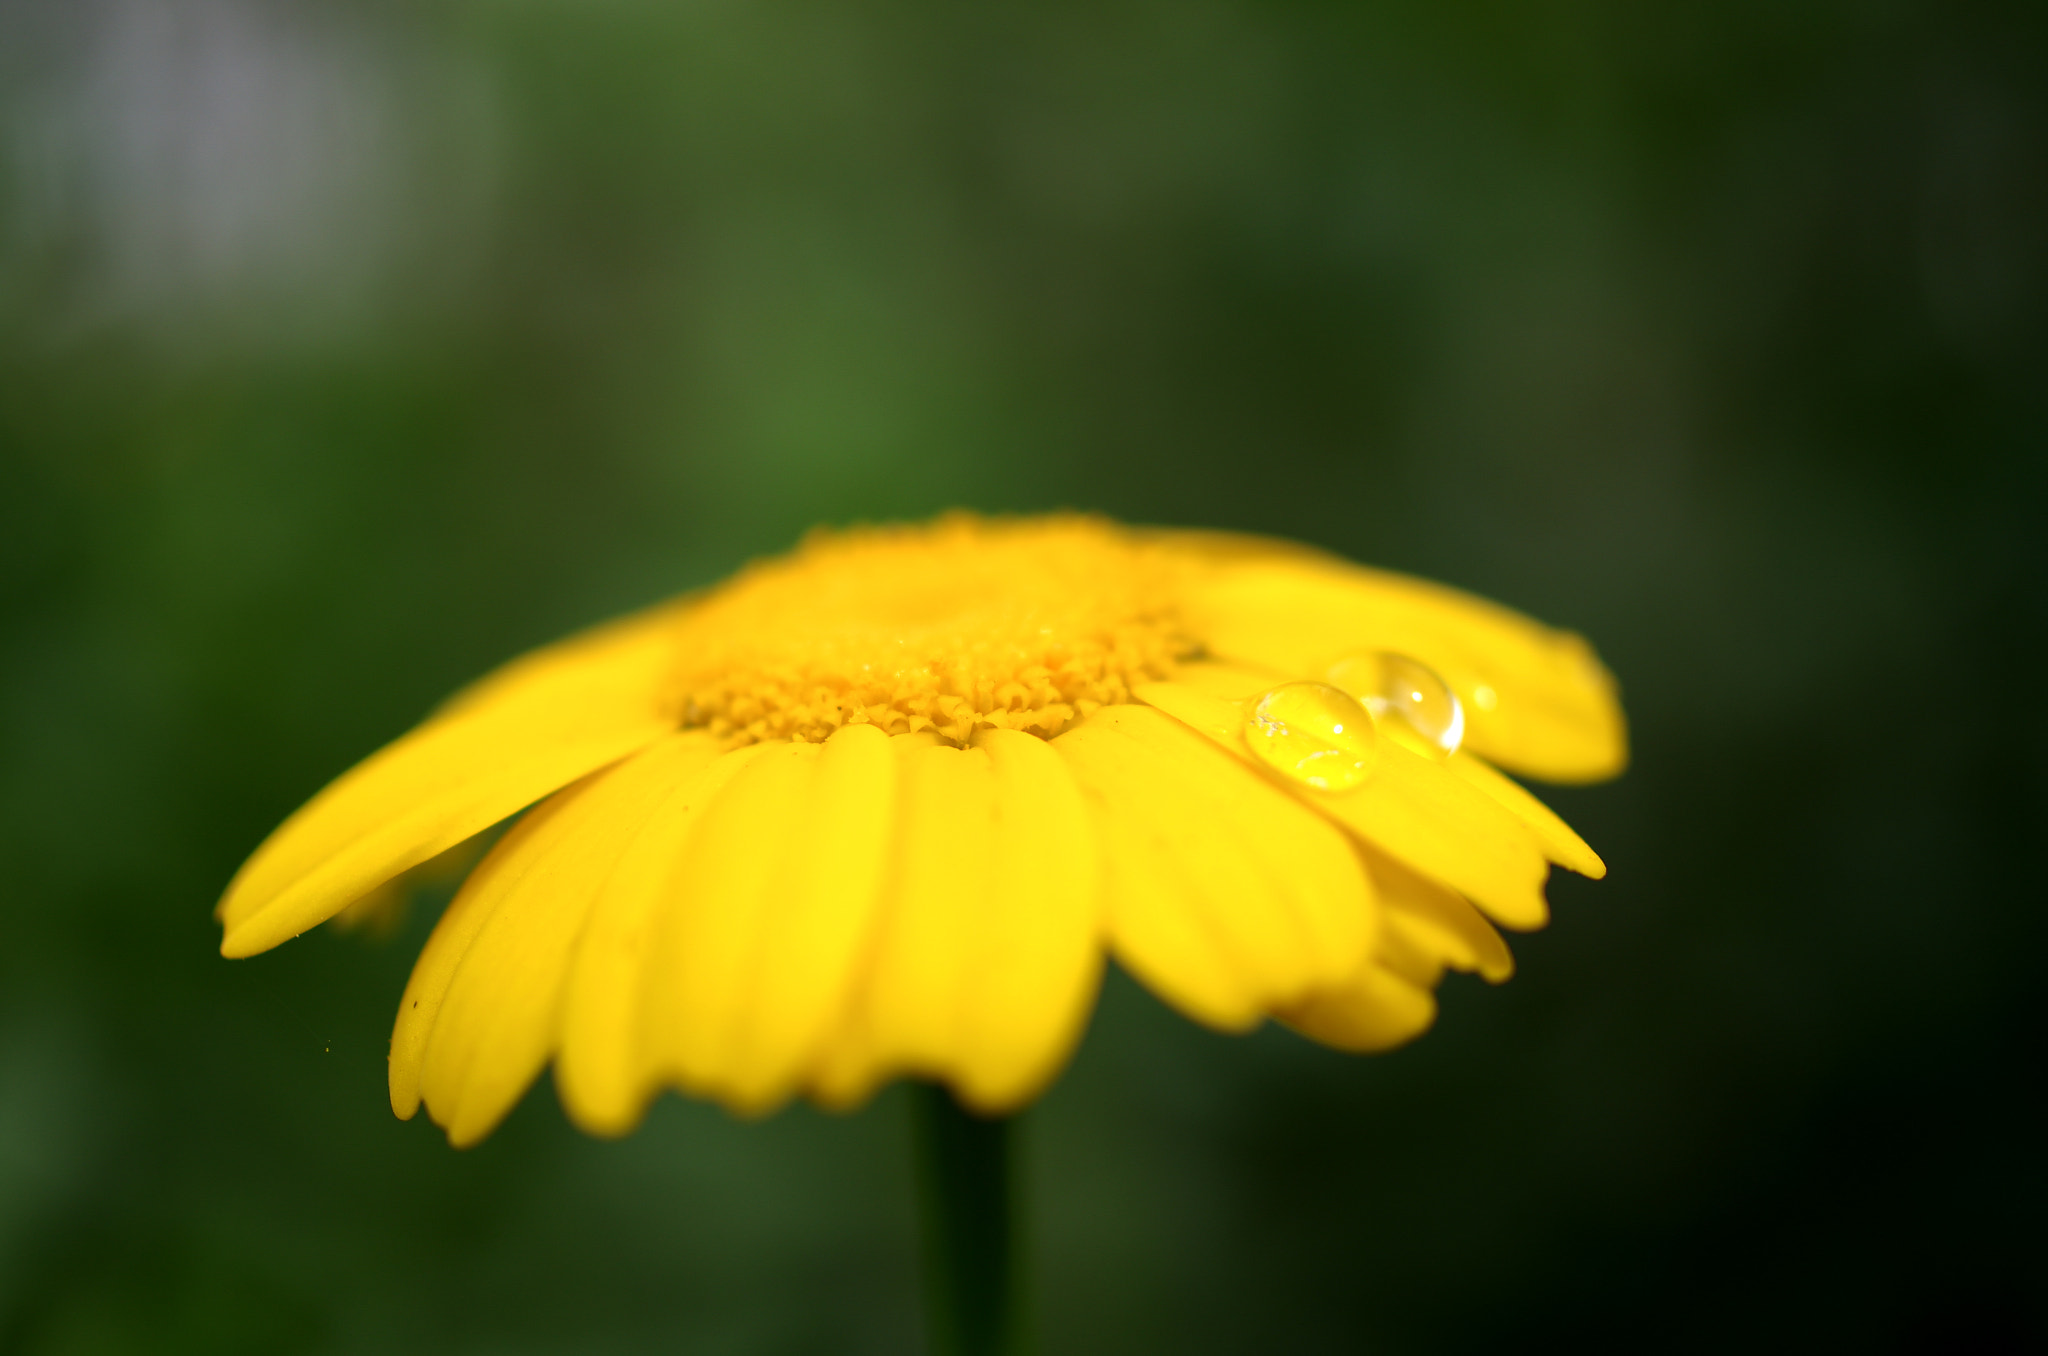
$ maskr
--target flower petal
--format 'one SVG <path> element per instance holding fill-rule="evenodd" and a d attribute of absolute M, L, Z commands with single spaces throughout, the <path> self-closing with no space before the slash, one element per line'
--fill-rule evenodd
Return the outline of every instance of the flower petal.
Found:
<path fill-rule="evenodd" d="M 901 797 L 891 874 L 866 973 L 851 1003 L 845 1032 L 826 1049 L 814 1079 L 821 1100 L 844 1107 L 862 1100 L 882 1078 L 905 1070 L 945 1078 L 964 1065 L 959 1018 L 973 965 L 984 949 L 980 926 L 987 914 L 994 852 L 996 787 L 992 760 L 984 750 L 945 747 L 926 734 L 893 739 L 900 763 Z"/>
<path fill-rule="evenodd" d="M 1466 709 L 1469 747 L 1517 772 L 1560 782 L 1594 781 L 1618 773 L 1627 760 L 1626 733 L 1613 679 L 1581 637 L 1544 626 L 1511 610 L 1447 587 L 1289 548 L 1261 553 L 1245 546 L 1221 555 L 1187 587 L 1187 622 L 1215 656 L 1318 678 L 1337 660 L 1362 650 L 1391 650 L 1410 655 L 1435 669 L 1459 696 Z M 1209 537 L 1189 538 L 1202 551 Z"/>
<path fill-rule="evenodd" d="M 1369 847 L 1364 850 L 1368 873 L 1383 907 L 1383 929 L 1436 962 L 1460 971 L 1473 972 L 1496 984 L 1513 975 L 1513 957 L 1500 935 L 1461 895 L 1410 869 L 1383 853 Z"/>
<path fill-rule="evenodd" d="M 1042 739 L 1011 731 L 986 730 L 967 751 L 931 746 L 906 748 L 895 866 L 871 963 L 846 1022 L 816 1074 L 818 1096 L 832 1106 L 857 1103 L 892 1072 L 916 1071 L 949 1080 L 968 1104 L 990 1114 L 1011 1109 L 1032 1097 L 1063 1063 L 1085 1022 L 1100 976 L 1100 862 L 1087 806 L 1067 767 Z"/>
<path fill-rule="evenodd" d="M 1604 877 L 1607 869 L 1602 859 L 1566 822 L 1530 792 L 1474 754 L 1460 753 L 1445 762 L 1448 768 L 1504 806 L 1535 834 L 1547 859 L 1594 880 Z"/>
<path fill-rule="evenodd" d="M 991 759 L 995 781 L 991 908 L 984 923 L 986 943 L 961 1015 L 967 1059 L 956 1083 L 969 1106 L 992 1113 L 1009 1110 L 1030 1099 L 1065 1061 L 1092 1005 L 1101 972 L 1101 865 L 1090 811 L 1069 768 L 1043 739 L 1011 731 L 987 730 L 975 742 Z"/>
<path fill-rule="evenodd" d="M 717 1097 L 741 1112 L 766 1112 L 793 1091 L 843 1004 L 872 925 L 888 855 L 896 797 L 896 761 L 887 736 L 871 725 L 844 726 L 824 744 L 777 744 L 746 767 L 713 799 L 674 876 L 674 898 L 660 928 L 651 961 L 653 981 L 644 1010 L 657 1067 L 689 1089 Z"/>
<path fill-rule="evenodd" d="M 436 716 L 331 783 L 273 833 L 237 874 L 216 911 L 226 928 L 222 954 L 237 958 L 265 950 L 328 918 L 371 889 L 590 772 L 652 742 L 675 724 L 659 710 L 659 682 L 671 660 L 672 609 L 663 607 L 535 653 L 484 680 Z"/>
<path fill-rule="evenodd" d="M 454 973 L 502 896 L 494 892 L 466 888 L 458 891 L 438 920 L 414 966 L 402 996 L 388 1060 L 388 1083 L 391 1108 L 400 1119 L 411 1119 L 420 1107 L 419 1077 L 425 1046 Z M 569 797 L 579 788 L 571 787 L 557 794 L 556 800 Z M 545 804 L 528 817 L 535 818 L 548 811 Z"/>
<path fill-rule="evenodd" d="M 1500 924 L 1519 930 L 1534 930 L 1548 923 L 1548 910 L 1542 890 L 1548 870 L 1530 832 L 1498 803 L 1430 759 L 1385 740 L 1373 775 L 1352 792 L 1332 793 L 1304 789 L 1306 797 L 1322 811 L 1418 871 L 1457 890 Z"/>
<path fill-rule="evenodd" d="M 509 1111 L 546 1062 L 554 1044 L 559 993 L 585 912 L 629 842 L 659 809 L 678 780 L 703 762 L 703 736 L 683 732 L 550 799 L 518 823 L 471 875 L 440 929 L 450 933 L 448 943 L 424 952 L 394 1033 L 392 1075 L 394 1105 L 414 1078 L 431 1114 L 458 1147 L 480 1140 Z M 465 933 L 471 939 L 449 963 Z"/>
<path fill-rule="evenodd" d="M 1279 1016 L 1287 1024 L 1325 1045 L 1352 1052 L 1375 1052 L 1395 1048 L 1427 1030 L 1436 1013 L 1436 1000 L 1430 988 L 1377 962 L 1367 962 L 1341 984 L 1322 989 L 1282 1011 Z"/>
<path fill-rule="evenodd" d="M 1548 920 L 1542 890 L 1546 869 L 1535 832 L 1495 798 L 1427 756 L 1411 751 L 1395 739 L 1382 738 L 1372 774 L 1356 787 L 1341 792 L 1321 791 L 1296 782 L 1285 782 L 1287 792 L 1416 870 L 1461 892 L 1503 925 L 1524 930 L 1540 927 Z M 1221 745 L 1252 773 L 1253 762 L 1243 734 L 1249 703 L 1213 696 L 1181 683 L 1155 683 L 1138 686 L 1136 696 Z M 1266 773 L 1272 784 L 1280 782 L 1278 774 Z"/>
<path fill-rule="evenodd" d="M 1352 973 L 1368 946 L 1375 925 L 1371 893 L 1354 849 L 1345 836 L 1252 770 L 1167 715 L 1141 705 L 1103 708 L 1052 742 L 1091 799 L 1104 842 L 1107 928 L 1117 954 L 1141 979 L 1190 1015 L 1224 1029 L 1243 1029 L 1265 1012 Z"/>
<path fill-rule="evenodd" d="M 1531 793 L 1474 754 L 1462 750 L 1445 764 L 1510 810 L 1534 832 L 1549 860 L 1595 879 L 1604 876 L 1606 868 L 1599 856 L 1558 816 Z M 1234 700 L 1253 698 L 1289 679 L 1278 671 L 1239 664 L 1207 661 L 1182 665 L 1174 676 L 1174 683 L 1206 697 Z M 1146 686 L 1142 685 L 1137 694 L 1143 700 Z"/>
<path fill-rule="evenodd" d="M 660 1080 L 641 1030 L 641 1010 L 648 989 L 666 979 L 650 973 L 660 916 L 674 901 L 674 875 L 685 846 L 723 786 L 772 746 L 754 745 L 720 754 L 713 740 L 705 739 L 700 762 L 681 773 L 673 790 L 620 857 L 592 905 L 576 947 L 562 1001 L 555 1077 L 561 1098 L 572 1119 L 590 1134 L 623 1135 L 638 1123 Z"/>

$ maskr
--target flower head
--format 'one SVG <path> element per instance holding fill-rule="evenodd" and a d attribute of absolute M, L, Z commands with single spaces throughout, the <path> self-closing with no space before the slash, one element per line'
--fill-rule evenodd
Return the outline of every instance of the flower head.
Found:
<path fill-rule="evenodd" d="M 821 533 L 724 583 L 513 661 L 326 788 L 259 847 L 220 902 L 227 956 L 265 951 L 507 818 L 526 812 L 471 872 L 426 945 L 402 1000 L 389 1063 L 393 1109 L 407 1117 L 423 1102 L 458 1144 L 487 1135 L 551 1059 L 568 1113 L 597 1134 L 628 1131 L 664 1085 L 761 1113 L 796 1095 L 852 1106 L 894 1075 L 933 1077 L 991 1113 L 1024 1104 L 1058 1071 L 1085 1022 L 1107 953 L 1188 1016 L 1229 1031 L 1275 1017 L 1334 1047 L 1383 1050 L 1426 1029 L 1445 968 L 1505 979 L 1513 963 L 1496 929 L 1542 926 L 1547 862 L 1602 875 L 1599 857 L 1501 768 L 1554 780 L 1594 780 L 1620 770 L 1626 743 L 1612 680 L 1583 641 L 1458 592 L 1262 539 L 1127 528 L 1086 516 L 988 520 L 959 514 L 927 525 Z"/>

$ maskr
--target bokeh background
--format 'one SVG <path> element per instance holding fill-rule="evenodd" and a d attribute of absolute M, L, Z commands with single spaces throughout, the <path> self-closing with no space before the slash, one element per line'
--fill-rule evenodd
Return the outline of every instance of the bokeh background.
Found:
<path fill-rule="evenodd" d="M 1281 534 L 1470 588 L 1592 636 L 1625 684 L 1637 762 L 1622 782 L 1550 796 L 1609 860 L 1609 881 L 1556 880 L 1556 917 L 1504 989 L 1452 980 L 1437 1030 L 1396 1055 L 1360 1061 L 1273 1031 L 1235 1040 L 1198 1029 L 1115 977 L 1075 1065 L 1028 1119 L 1036 1324 L 1044 1352 L 2027 1351 L 2048 1343 L 2048 1044 L 2042 1004 L 2048 292 L 2048 7 L 1980 2 L 980 2 L 0 0 L 0 1349 L 9 1352 L 884 1353 L 919 1344 L 905 1105 L 895 1092 L 851 1118 L 796 1109 L 758 1125 L 670 1097 L 623 1143 L 580 1138 L 543 1082 L 494 1139 L 461 1154 L 384 1105 L 384 1047 L 433 899 L 390 941 L 324 929 L 255 961 L 221 961 L 209 908 L 245 852 L 308 793 L 499 659 L 783 548 L 813 522 L 1060 507 Z"/>

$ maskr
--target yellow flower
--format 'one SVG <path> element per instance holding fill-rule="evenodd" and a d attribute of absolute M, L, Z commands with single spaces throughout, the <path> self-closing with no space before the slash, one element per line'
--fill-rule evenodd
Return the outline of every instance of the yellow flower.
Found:
<path fill-rule="evenodd" d="M 500 669 L 321 792 L 258 848 L 218 906 L 231 958 L 267 950 L 521 810 L 528 810 L 470 874 L 418 958 L 393 1034 L 389 1093 L 400 1117 L 424 1104 L 458 1145 L 487 1135 L 550 1060 L 569 1115 L 596 1134 L 627 1132 L 664 1085 L 760 1114 L 801 1093 L 829 1106 L 853 1106 L 898 1074 L 946 1081 L 969 1106 L 998 1113 L 1028 1102 L 1060 1068 L 1087 1018 L 1106 953 L 1196 1021 L 1237 1032 L 1273 1016 L 1334 1047 L 1383 1050 L 1425 1030 L 1446 967 L 1504 980 L 1513 964 L 1497 931 L 1542 926 L 1547 861 L 1598 877 L 1599 857 L 1499 767 L 1555 781 L 1596 780 L 1621 769 L 1626 741 L 1612 681 L 1584 642 L 1462 593 L 1264 539 L 1131 529 L 1086 516 L 988 520 L 957 514 L 927 525 L 824 533 L 717 586 L 544 649 Z"/>

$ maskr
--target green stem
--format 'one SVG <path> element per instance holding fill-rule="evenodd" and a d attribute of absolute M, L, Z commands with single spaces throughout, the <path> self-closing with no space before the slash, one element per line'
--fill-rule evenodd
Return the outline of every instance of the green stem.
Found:
<path fill-rule="evenodd" d="M 917 1082 L 911 1086 L 922 1219 L 928 1319 L 933 1356 L 1020 1356 L 1023 1351 L 1017 1278 L 1018 1262 L 1011 1155 L 1012 1121 L 979 1117 L 961 1108 L 945 1087 Z"/>

